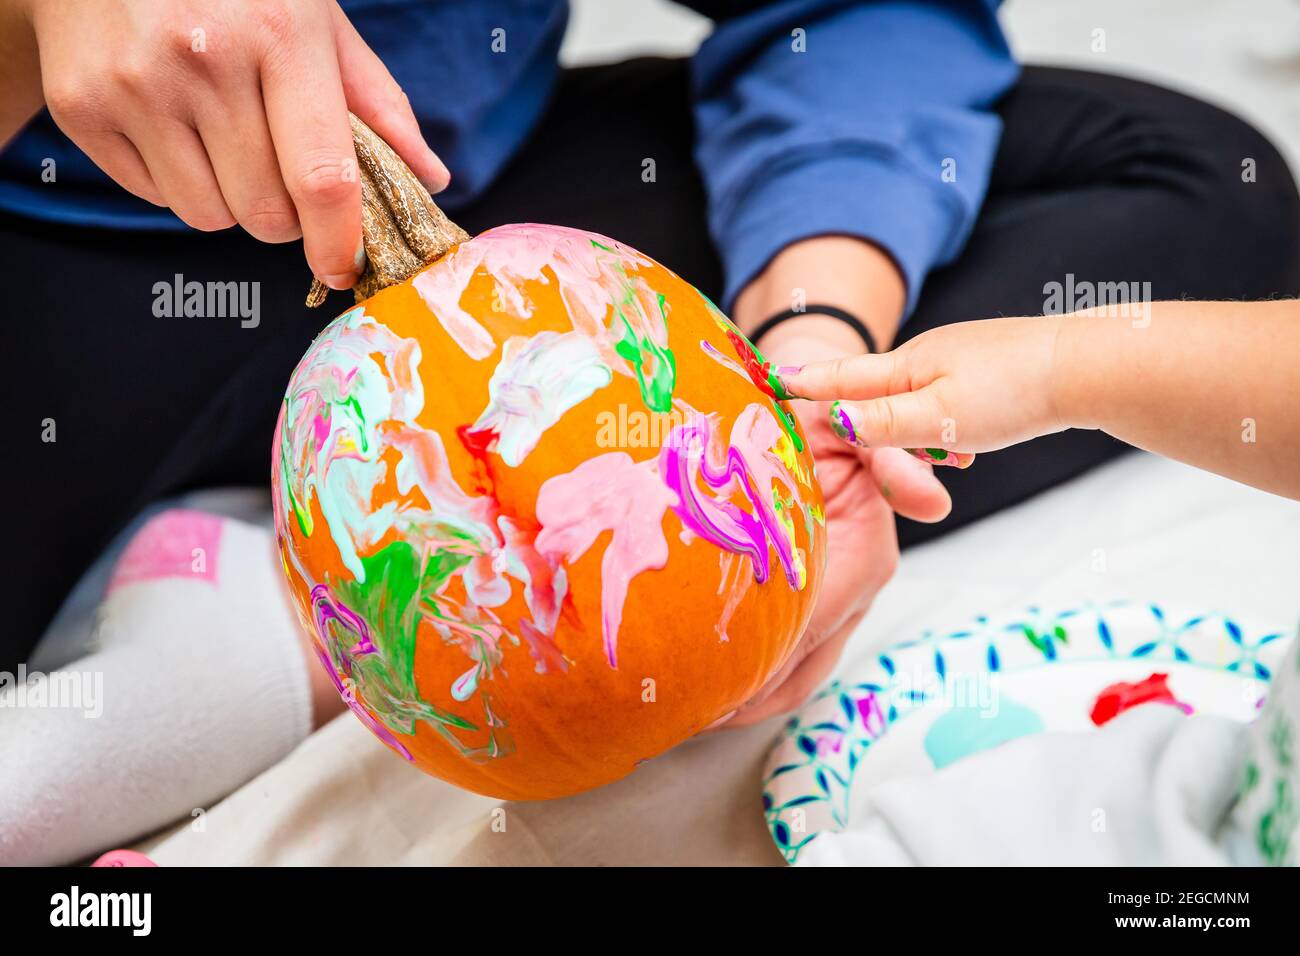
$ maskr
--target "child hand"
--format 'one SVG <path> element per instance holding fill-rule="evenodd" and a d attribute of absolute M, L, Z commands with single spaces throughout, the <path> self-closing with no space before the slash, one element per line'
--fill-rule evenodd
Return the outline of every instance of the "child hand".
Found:
<path fill-rule="evenodd" d="M 928 331 L 888 353 L 860 356 L 777 370 L 781 383 L 792 396 L 816 400 L 835 400 L 830 410 L 832 428 L 843 439 L 861 447 L 904 447 L 919 458 L 939 464 L 968 467 L 976 452 L 993 450 L 1070 427 L 1058 411 L 1058 343 L 1065 317 L 1047 316 L 958 323 Z"/>

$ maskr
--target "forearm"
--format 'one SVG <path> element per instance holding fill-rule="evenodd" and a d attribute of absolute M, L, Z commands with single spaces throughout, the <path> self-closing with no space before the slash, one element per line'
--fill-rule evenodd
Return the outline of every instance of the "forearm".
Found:
<path fill-rule="evenodd" d="M 27 4 L 18 0 L 0 0 L 0 148 L 7 144 L 44 105 L 38 49 L 26 8 Z"/>
<path fill-rule="evenodd" d="M 1300 301 L 1251 303 L 1211 302 L 1166 302 L 1149 305 L 1149 321 L 1087 313 L 1063 317 L 1057 347 L 1058 409 L 1064 425 L 1097 428 L 1134 445 L 1288 497 L 1300 498 L 1300 382 L 1295 365 L 1300 352 Z"/>

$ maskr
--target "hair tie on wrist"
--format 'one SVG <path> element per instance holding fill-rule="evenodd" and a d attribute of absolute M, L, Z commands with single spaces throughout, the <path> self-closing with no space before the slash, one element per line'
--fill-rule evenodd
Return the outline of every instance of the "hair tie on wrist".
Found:
<path fill-rule="evenodd" d="M 873 336 L 865 324 L 852 313 L 834 306 L 820 305 L 809 305 L 802 309 L 790 309 L 766 319 L 749 336 L 751 342 L 756 342 L 764 335 L 787 320 L 816 314 L 835 318 L 852 328 L 863 339 L 869 353 L 877 353 L 878 349 Z"/>

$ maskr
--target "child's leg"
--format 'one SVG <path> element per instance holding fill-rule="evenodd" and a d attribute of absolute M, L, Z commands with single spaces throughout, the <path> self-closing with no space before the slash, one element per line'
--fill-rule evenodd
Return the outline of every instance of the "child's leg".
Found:
<path fill-rule="evenodd" d="M 285 756 L 311 731 L 315 688 L 305 655 L 302 630 L 289 603 L 271 536 L 260 528 L 196 511 L 170 510 L 145 523 L 117 560 L 100 613 L 95 651 L 65 669 L 22 687 L 0 684 L 0 864 L 67 863 L 125 843 L 208 805 Z"/>

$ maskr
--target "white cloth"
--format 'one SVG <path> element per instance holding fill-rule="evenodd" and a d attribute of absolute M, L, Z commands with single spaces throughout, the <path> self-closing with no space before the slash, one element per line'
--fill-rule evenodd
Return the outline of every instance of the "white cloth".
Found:
<path fill-rule="evenodd" d="M 1206 865 L 1259 862 L 1251 854 L 1237 860 L 1215 837 L 1232 807 L 1246 754 L 1246 727 L 1225 717 L 1185 717 L 1173 707 L 1149 704 L 1127 712 L 1093 733 L 1063 732 L 1029 736 L 967 758 L 937 773 L 912 775 L 868 785 L 845 833 L 819 835 L 800 854 L 799 865 Z"/>
<path fill-rule="evenodd" d="M 1222 716 L 1188 716 L 1168 705 L 1146 704 L 1124 713 L 1094 732 L 1042 732 L 967 757 L 937 772 L 912 772 L 881 780 L 865 779 L 844 832 L 821 834 L 802 850 L 800 865 L 1257 865 L 1267 863 L 1295 865 L 1300 847 L 1300 768 L 1292 742 L 1300 740 L 1300 644 L 1295 644 L 1280 668 L 1261 716 L 1249 725 Z"/>

